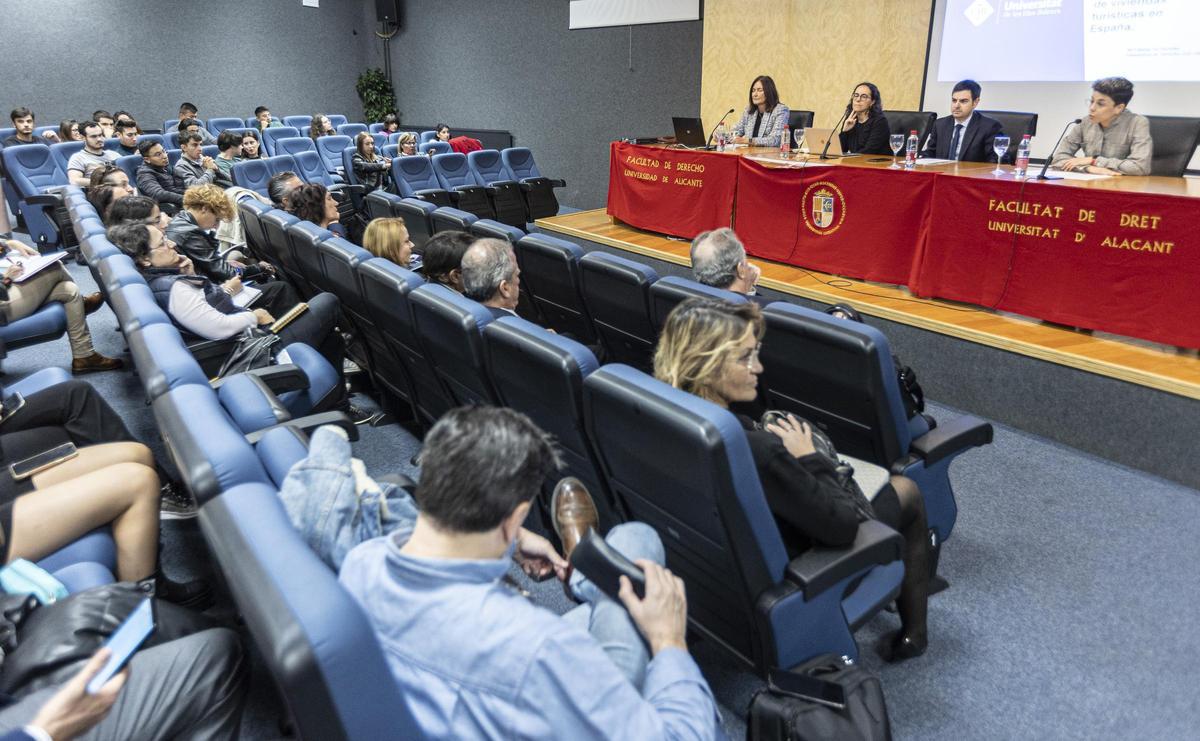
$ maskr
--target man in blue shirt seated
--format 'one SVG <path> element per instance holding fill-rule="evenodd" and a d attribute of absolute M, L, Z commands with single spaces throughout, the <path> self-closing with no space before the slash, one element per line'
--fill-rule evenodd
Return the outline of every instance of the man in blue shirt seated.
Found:
<path fill-rule="evenodd" d="M 569 567 L 546 540 L 520 527 L 544 479 L 558 463 L 550 438 L 524 416 L 509 409 L 477 407 L 456 409 L 443 416 L 426 437 L 416 499 L 421 509 L 416 522 L 354 548 L 344 561 L 339 579 L 369 614 L 410 710 L 428 736 L 443 738 L 716 738 L 722 735 L 713 696 L 685 645 L 686 601 L 682 582 L 663 567 L 663 547 L 655 531 L 642 523 L 625 523 L 612 529 L 605 540 L 646 571 L 645 598 L 639 600 L 625 576 L 620 589 L 621 605 L 605 596 L 579 573 L 569 574 L 570 592 L 584 603 L 561 617 L 533 604 L 501 581 L 514 560 L 530 575 L 568 579 Z M 560 487 L 553 506 L 567 554 L 595 518 L 595 506 L 580 487 Z"/>

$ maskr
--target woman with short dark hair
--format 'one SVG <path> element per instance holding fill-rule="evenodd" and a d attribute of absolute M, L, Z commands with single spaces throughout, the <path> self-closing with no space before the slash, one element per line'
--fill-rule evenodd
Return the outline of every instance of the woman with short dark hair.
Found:
<path fill-rule="evenodd" d="M 300 219 L 330 230 L 339 236 L 344 236 L 344 230 L 338 222 L 339 215 L 338 206 L 332 195 L 324 185 L 317 183 L 307 183 L 291 191 L 289 202 L 292 213 Z"/>

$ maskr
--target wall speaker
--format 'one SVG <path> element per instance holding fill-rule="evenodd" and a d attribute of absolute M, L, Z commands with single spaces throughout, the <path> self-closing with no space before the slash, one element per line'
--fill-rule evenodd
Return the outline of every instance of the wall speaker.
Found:
<path fill-rule="evenodd" d="M 395 28 L 400 28 L 402 19 L 401 14 L 401 0 L 375 0 L 376 13 L 378 22 L 383 23 Z"/>

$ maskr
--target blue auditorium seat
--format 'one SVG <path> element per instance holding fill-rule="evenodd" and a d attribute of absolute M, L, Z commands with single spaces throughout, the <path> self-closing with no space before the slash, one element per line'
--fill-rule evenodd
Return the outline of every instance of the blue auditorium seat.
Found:
<path fill-rule="evenodd" d="M 376 258 L 359 265 L 359 272 L 368 311 L 392 353 L 404 368 L 405 376 L 390 378 L 395 385 L 407 382 L 411 395 L 405 394 L 422 419 L 432 422 L 452 406 L 445 394 L 428 360 L 423 355 L 413 322 L 409 298 L 413 292 L 426 283 L 421 276 L 386 259 Z"/>
<path fill-rule="evenodd" d="M 98 261 L 96 268 L 100 279 L 98 284 L 109 294 L 126 285 L 146 284 L 146 282 L 132 259 L 123 253 L 104 257 Z"/>
<path fill-rule="evenodd" d="M 458 231 L 469 231 L 471 225 L 478 220 L 475 214 L 452 207 L 443 206 L 434 210 L 431 215 L 431 221 L 434 233 L 451 230 Z"/>
<path fill-rule="evenodd" d="M 328 173 L 338 182 L 344 182 L 345 178 L 341 171 L 342 165 L 342 152 L 348 147 L 353 146 L 353 141 L 350 137 L 337 135 L 319 137 L 316 141 L 317 150 L 321 157 Z"/>
<path fill-rule="evenodd" d="M 565 187 L 565 180 L 543 178 L 529 149 L 515 147 L 501 150 L 501 158 L 503 163 L 521 185 L 526 201 L 529 221 L 556 215 L 560 208 L 553 188 Z"/>
<path fill-rule="evenodd" d="M 334 126 L 338 134 L 349 137 L 352 141 L 356 138 L 358 134 L 368 132 L 368 128 L 365 124 L 357 123 L 346 123 Z"/>
<path fill-rule="evenodd" d="M 164 136 L 161 134 L 140 134 L 137 138 L 139 145 L 146 141 L 152 141 L 164 146 L 164 150 L 166 148 Z"/>
<path fill-rule="evenodd" d="M 451 199 L 455 207 L 470 212 L 483 219 L 494 219 L 495 212 L 485 186 L 478 180 L 468 164 L 466 156 L 460 153 L 435 154 L 430 161 L 442 187 L 450 192 Z"/>
<path fill-rule="evenodd" d="M 311 125 L 312 116 L 308 115 L 292 115 L 290 116 L 284 116 L 282 120 L 284 127 L 290 127 L 298 130 L 301 127 L 305 127 Z"/>
<path fill-rule="evenodd" d="M 428 157 L 419 155 L 397 157 L 392 160 L 392 174 L 399 196 L 406 198 L 418 198 L 432 203 L 436 206 L 452 206 L 451 195 L 441 183 Z"/>
<path fill-rule="evenodd" d="M 0 142 L 7 138 L 16 134 L 16 127 L 0 127 Z M 1 147 L 4 145 L 0 144 L 0 146 Z"/>
<path fill-rule="evenodd" d="M 48 572 L 66 587 L 68 593 L 73 594 L 117 581 L 114 575 L 116 568 L 116 548 L 109 525 L 90 532 L 46 557 L 37 561 L 37 565 Z"/>
<path fill-rule="evenodd" d="M 366 195 L 363 200 L 363 207 L 366 213 L 368 219 L 387 218 L 393 216 L 391 206 L 392 202 L 397 202 L 401 200 L 399 196 L 382 189 L 378 189 Z"/>
<path fill-rule="evenodd" d="M 223 131 L 229 129 L 242 129 L 244 125 L 242 118 L 228 117 L 216 117 L 208 120 L 207 125 L 207 129 L 213 136 L 217 136 Z"/>
<path fill-rule="evenodd" d="M 122 169 L 127 175 L 131 184 L 136 185 L 136 174 L 138 167 L 140 167 L 143 161 L 141 155 L 136 154 L 134 155 L 126 155 L 118 157 L 115 162 L 116 166 Z"/>
<path fill-rule="evenodd" d="M 606 361 L 625 363 L 649 371 L 657 334 L 650 318 L 649 286 L 659 279 L 655 271 L 642 263 L 602 252 L 591 252 L 580 258 L 581 293 L 597 334 L 606 352 Z"/>
<path fill-rule="evenodd" d="M 316 152 L 316 145 L 313 140 L 307 137 L 299 136 L 294 137 L 280 138 L 276 138 L 273 155 L 294 155 L 299 152 L 309 151 Z"/>
<path fill-rule="evenodd" d="M 176 148 L 167 148 L 168 162 L 168 167 L 173 171 L 176 165 L 182 156 L 181 149 L 177 148 L 179 143 L 176 143 Z"/>
<path fill-rule="evenodd" d="M 382 265 L 372 265 L 377 262 L 396 267 L 389 259 L 368 256 L 357 263 L 356 274 L 359 290 L 355 297 L 353 311 L 362 314 L 361 326 L 366 328 L 361 337 L 367 342 L 371 359 L 373 380 L 390 400 L 398 400 L 411 410 L 413 419 L 419 419 L 414 405 L 416 397 L 411 376 L 397 348 L 387 340 L 384 330 L 380 323 L 377 297 L 372 294 L 395 289 L 395 284 L 399 277 Z M 385 321 L 389 322 L 396 321 L 389 317 Z"/>
<path fill-rule="evenodd" d="M 210 145 L 205 145 L 201 147 L 202 156 L 206 156 L 214 158 L 214 159 L 219 155 L 220 151 L 218 146 L 214 144 Z"/>
<path fill-rule="evenodd" d="M 526 236 L 525 231 L 517 227 L 499 222 L 491 219 L 479 219 L 471 224 L 469 228 L 471 234 L 479 238 L 493 238 L 503 240 L 515 245 L 517 241 Z"/>
<path fill-rule="evenodd" d="M 380 155 L 388 158 L 395 159 L 400 156 L 398 144 L 385 144 L 378 148 Z"/>
<path fill-rule="evenodd" d="M 594 442 L 600 467 L 630 518 L 651 525 L 663 539 L 667 566 L 687 584 L 689 621 L 692 630 L 763 674 L 773 667 L 789 668 L 824 652 L 857 659 L 858 651 L 852 632 L 897 595 L 903 574 L 903 538 L 876 520 L 861 523 L 854 545 L 843 549 L 813 548 L 791 560 L 765 499 L 744 430 L 732 413 L 698 397 L 676 389 L 630 367 L 616 364 L 601 368 L 584 379 L 583 403 L 588 437 Z"/>
<path fill-rule="evenodd" d="M 525 201 L 520 185 L 504 164 L 498 150 L 486 149 L 470 152 L 467 156 L 468 165 L 475 175 L 475 179 L 486 187 L 498 221 L 524 229 L 529 220 Z"/>
<path fill-rule="evenodd" d="M 282 126 L 269 128 L 262 131 L 262 143 L 266 155 L 271 156 L 276 154 L 275 146 L 278 140 L 290 138 L 295 138 L 300 136 L 299 130 L 291 126 Z"/>
<path fill-rule="evenodd" d="M 108 300 L 109 306 L 117 317 L 118 323 L 123 332 L 129 332 L 153 324 L 171 324 L 170 318 L 160 307 L 148 286 L 143 283 L 133 283 L 122 287 L 109 293 Z"/>
<path fill-rule="evenodd" d="M 61 237 L 52 217 L 52 212 L 58 201 L 56 197 L 46 195 L 46 189 L 68 183 L 65 166 L 59 165 L 52 148 L 42 144 L 30 144 L 3 148 L 0 152 L 3 161 L 7 186 L 11 188 L 16 198 L 19 211 L 25 221 L 30 235 L 42 251 L 61 243 Z"/>
<path fill-rule="evenodd" d="M 454 151 L 447 142 L 437 141 L 430 141 L 420 143 L 417 148 L 417 153 L 423 155 L 429 156 L 434 155 L 451 153 Z"/>
<path fill-rule="evenodd" d="M 340 156 L 341 166 L 346 184 L 353 186 L 359 186 L 362 185 L 354 171 L 353 164 L 353 157 L 356 152 L 356 148 L 352 145 L 343 149 Z M 352 199 L 354 207 L 356 211 L 361 211 L 365 208 L 364 197 L 360 194 L 352 194 Z"/>
<path fill-rule="evenodd" d="M 176 118 L 172 119 L 168 119 L 164 120 L 162 129 L 164 133 L 172 132 L 177 130 L 180 119 Z M 195 120 L 202 129 L 206 127 L 205 121 L 197 118 Z"/>
<path fill-rule="evenodd" d="M 295 161 L 296 173 L 307 183 L 314 183 L 324 185 L 327 189 L 340 182 L 329 174 L 324 162 L 317 151 L 295 152 L 292 156 Z"/>
<path fill-rule="evenodd" d="M 595 329 L 583 299 L 579 263 L 584 254 L 582 249 L 574 243 L 543 234 L 530 234 L 517 241 L 515 251 L 521 271 L 521 286 L 526 289 L 546 325 L 558 332 L 568 334 L 581 342 L 591 344 L 597 341 Z"/>
<path fill-rule="evenodd" d="M 288 229 L 292 225 L 300 221 L 297 217 L 280 209 L 273 209 L 260 216 L 259 221 L 265 238 L 264 246 L 267 250 L 266 257 L 268 261 L 279 268 L 285 277 L 302 296 L 309 295 L 304 293 L 307 284 L 292 253 Z"/>
<path fill-rule="evenodd" d="M 968 415 L 940 421 L 937 427 L 917 439 L 911 437 L 888 341 L 880 331 L 868 325 L 840 319 L 789 303 L 776 301 L 764 311 L 767 327 L 760 356 L 764 369 L 762 376 L 769 408 L 795 412 L 824 429 L 839 451 L 912 478 L 924 496 L 929 527 L 935 533 L 935 547 L 949 538 L 957 516 L 957 506 L 947 470 L 955 457 L 970 448 L 992 442 L 992 425 Z"/>
<path fill-rule="evenodd" d="M 433 203 L 416 198 L 402 198 L 392 193 L 382 190 L 376 190 L 364 197 L 364 205 L 369 218 L 396 217 L 404 220 L 415 253 L 422 254 L 425 245 L 434 232 L 432 216 L 437 207 Z"/>
<path fill-rule="evenodd" d="M 482 331 L 493 319 L 491 312 L 482 305 L 440 285 L 426 284 L 411 292 L 410 301 L 413 320 L 424 356 L 433 367 L 445 393 L 458 406 L 476 404 L 498 405 L 499 401 L 487 369 L 484 353 Z"/>
<path fill-rule="evenodd" d="M 125 332 L 125 338 L 133 364 L 141 381 L 147 400 L 151 402 L 166 393 L 181 386 L 192 384 L 204 385 L 208 383 L 208 378 L 195 358 L 189 351 L 178 329 L 171 324 L 154 324 Z"/>
<path fill-rule="evenodd" d="M 247 245 L 253 255 L 265 259 L 269 254 L 269 250 L 265 245 L 266 238 L 259 217 L 273 209 L 272 205 L 248 198 L 238 202 L 238 210 L 242 223 Z"/>
<path fill-rule="evenodd" d="M 279 154 L 266 158 L 265 161 L 272 176 L 273 175 L 288 171 L 298 174 L 298 167 L 293 156 L 286 154 Z"/>
<path fill-rule="evenodd" d="M 57 339 L 66 333 L 66 313 L 61 303 L 49 302 L 27 317 L 0 325 L 0 358 L 5 357 L 9 351 Z"/>
<path fill-rule="evenodd" d="M 373 122 L 368 125 L 368 130 L 373 134 L 378 133 L 382 133 L 385 124 L 381 122 Z"/>
<path fill-rule="evenodd" d="M 339 114 L 325 114 L 336 131 L 339 126 L 345 125 L 349 122 L 346 116 Z"/>
<path fill-rule="evenodd" d="M 308 436 L 297 428 L 284 425 L 272 428 L 264 433 L 254 444 L 255 451 L 271 479 L 274 486 L 281 487 L 291 467 L 308 455 Z"/>
<path fill-rule="evenodd" d="M 351 332 L 361 339 L 365 345 L 353 344 L 348 349 L 355 358 L 366 362 L 366 368 L 374 379 L 376 374 L 374 361 L 369 349 L 383 343 L 382 337 L 369 312 L 362 294 L 362 289 L 358 276 L 358 265 L 373 258 L 370 252 L 340 237 L 334 237 L 318 243 L 316 250 L 324 279 L 324 289 L 338 297 L 345 317 L 349 320 Z"/>
<path fill-rule="evenodd" d="M 651 317 L 656 332 L 662 329 L 670 312 L 680 303 L 689 298 L 705 298 L 723 300 L 738 304 L 744 303 L 748 300 L 745 295 L 722 289 L 714 288 L 689 279 L 676 276 L 664 276 L 650 286 L 650 295 Z"/>
<path fill-rule="evenodd" d="M 432 130 L 427 130 L 419 133 L 418 138 L 418 144 L 436 140 L 436 131 Z"/>
<path fill-rule="evenodd" d="M 301 296 L 307 298 L 320 292 L 330 290 L 328 281 L 323 271 L 324 268 L 318 248 L 321 243 L 334 237 L 332 232 L 307 221 L 298 221 L 288 226 L 286 232 L 291 257 L 298 271 L 302 284 L 298 288 Z"/>
<path fill-rule="evenodd" d="M 261 195 L 268 196 L 268 183 L 272 172 L 264 159 L 251 159 L 233 163 L 231 170 L 231 178 L 235 185 L 253 190 Z"/>
<path fill-rule="evenodd" d="M 313 347 L 304 343 L 292 343 L 281 350 L 276 357 L 277 366 L 284 364 L 294 365 L 302 371 L 307 379 L 307 383 L 303 387 L 290 390 L 280 389 L 277 393 L 278 398 L 295 418 L 329 410 L 335 402 L 342 398 L 339 387 L 343 382 L 339 372 Z"/>
<path fill-rule="evenodd" d="M 176 150 L 180 149 L 180 132 L 173 129 L 171 130 L 165 130 L 163 135 L 164 141 L 164 147 L 169 150 Z"/>
<path fill-rule="evenodd" d="M 374 140 L 377 153 L 378 152 L 382 152 L 382 148 L 388 145 L 388 135 L 381 133 L 373 133 L 372 136 Z M 385 155 L 390 157 L 395 155 Z"/>

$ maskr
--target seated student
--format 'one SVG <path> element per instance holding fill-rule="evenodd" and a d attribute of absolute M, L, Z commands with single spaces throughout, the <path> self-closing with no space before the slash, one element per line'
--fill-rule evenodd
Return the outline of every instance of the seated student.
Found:
<path fill-rule="evenodd" d="M 79 130 L 84 140 L 84 148 L 72 154 L 68 161 L 67 170 L 67 176 L 72 184 L 86 187 L 90 184 L 88 179 L 92 171 L 97 167 L 115 162 L 118 157 L 116 152 L 104 149 L 105 136 L 99 124 L 93 121 L 86 121 L 79 124 Z"/>
<path fill-rule="evenodd" d="M 107 233 L 111 242 L 131 257 L 145 277 L 159 304 L 181 330 L 207 340 L 217 340 L 233 337 L 250 327 L 271 325 L 276 316 L 265 308 L 239 308 L 232 299 L 243 287 L 236 276 L 220 284 L 197 274 L 191 260 L 170 247 L 157 227 L 138 223 L 112 226 Z M 337 328 L 338 299 L 331 294 L 322 292 L 306 301 L 309 308 L 279 332 L 283 348 L 294 342 L 304 342 L 315 347 L 340 374 L 344 354 L 343 339 Z M 269 291 L 284 291 L 273 286 L 287 285 L 278 282 L 261 285 L 265 298 Z M 295 306 L 294 292 L 288 287 L 292 303 L 281 308 L 280 315 Z"/>
<path fill-rule="evenodd" d="M 362 132 L 355 137 L 356 152 L 353 156 L 352 165 L 356 177 L 367 193 L 380 189 L 386 189 L 390 183 L 391 158 L 376 155 L 374 137 L 370 133 Z"/>
<path fill-rule="evenodd" d="M 399 120 L 395 113 L 389 113 L 384 116 L 381 122 L 383 124 L 381 132 L 390 135 L 399 130 Z"/>
<path fill-rule="evenodd" d="M 476 407 L 451 410 L 438 421 L 424 439 L 421 479 L 414 497 L 421 507 L 414 523 L 403 523 L 389 535 L 366 541 L 348 553 L 338 578 L 368 614 L 408 708 L 426 736 L 440 738 L 556 738 L 578 729 L 586 735 L 624 739 L 721 738 L 718 712 L 710 689 L 686 648 L 686 598 L 682 581 L 662 566 L 665 552 L 655 531 L 641 522 L 614 526 L 605 540 L 646 572 L 646 596 L 639 600 L 627 578 L 622 577 L 618 603 L 569 566 L 548 541 L 520 527 L 545 477 L 559 463 L 551 439 L 525 416 L 506 408 Z M 569 585 L 572 596 L 583 604 L 561 617 L 529 601 L 502 582 L 513 560 L 531 577 L 555 576 Z M 556 526 L 568 556 L 583 534 L 597 523 L 595 505 L 577 481 L 555 491 Z"/>
<path fill-rule="evenodd" d="M 960 81 L 953 87 L 951 98 L 951 115 L 937 119 L 927 140 L 921 155 L 941 159 L 975 162 L 996 162 L 997 158 L 993 146 L 994 137 L 1003 133 L 1000 122 L 975 111 L 980 102 L 981 85 L 970 79 Z"/>
<path fill-rule="evenodd" d="M 139 192 L 155 200 L 169 214 L 175 214 L 183 204 L 183 195 L 187 187 L 183 178 L 169 167 L 169 158 L 162 144 L 152 140 L 146 140 L 139 143 L 138 149 L 143 158 L 143 162 L 136 171 L 136 181 Z"/>
<path fill-rule="evenodd" d="M 871 502 L 871 512 L 859 512 L 840 492 L 832 466 L 815 451 L 810 426 L 790 415 L 761 428 L 745 416 L 737 415 L 747 435 L 767 503 L 774 515 L 785 545 L 793 555 L 815 546 L 844 547 L 854 542 L 860 521 L 870 516 L 899 531 L 905 537 L 905 573 L 897 603 L 903 629 L 886 640 L 879 651 L 889 662 L 922 655 L 927 645 L 926 611 L 930 573 L 926 521 L 922 496 L 912 480 L 842 455 L 853 467 L 869 498 L 872 487 L 866 484 L 866 477 L 877 477 L 880 488 Z M 755 303 L 735 304 L 724 301 L 694 298 L 685 300 L 671 312 L 661 332 L 654 358 L 654 376 L 665 382 L 725 408 L 736 402 L 753 401 L 757 395 L 757 379 L 763 368 L 757 357 L 765 327 L 760 308 Z"/>
<path fill-rule="evenodd" d="M 391 217 L 382 217 L 371 220 L 364 233 L 363 248 L 375 256 L 388 259 L 402 268 L 411 269 L 413 244 L 403 219 Z"/>
<path fill-rule="evenodd" d="M 1148 120 L 1144 117 L 1126 109 L 1133 95 L 1133 83 L 1123 77 L 1108 77 L 1093 82 L 1088 116 L 1077 126 L 1071 127 L 1051 157 L 1051 165 L 1057 169 L 1108 175 L 1150 175 L 1153 149 Z"/>
<path fill-rule="evenodd" d="M 690 254 L 694 279 L 702 284 L 742 294 L 763 305 L 770 301 L 756 293 L 756 284 L 761 275 L 761 269 L 748 262 L 745 248 L 733 230 L 728 227 L 699 233 L 692 241 Z"/>
<path fill-rule="evenodd" d="M 435 128 L 436 141 L 448 142 L 451 138 L 451 133 L 447 124 L 442 123 L 438 123 Z"/>
<path fill-rule="evenodd" d="M 57 143 L 61 140 L 59 135 L 51 131 L 44 132 L 40 137 L 35 137 L 33 131 L 35 124 L 35 114 L 29 109 L 22 106 L 12 110 L 10 114 L 10 119 L 16 129 L 15 133 L 7 137 L 1 142 L 2 146 L 7 147 L 36 143 L 52 144 Z"/>
<path fill-rule="evenodd" d="M 222 132 L 217 136 L 218 155 L 214 160 L 219 172 L 223 175 L 228 184 L 222 187 L 231 187 L 233 184 L 231 172 L 233 165 L 242 160 L 240 155 L 243 139 L 241 132 L 228 129 Z"/>
<path fill-rule="evenodd" d="M 217 228 L 220 221 L 236 218 L 236 213 L 221 188 L 213 185 L 200 185 L 186 189 L 182 208 L 172 219 L 167 227 L 165 236 L 176 244 L 179 250 L 193 262 L 198 273 L 216 282 L 225 282 L 236 277 L 248 279 L 266 278 L 273 272 L 269 266 L 259 263 L 244 264 L 237 262 L 231 262 L 220 255 L 218 239 L 211 232 Z M 295 293 L 285 295 L 286 305 L 273 304 L 270 308 L 286 310 L 297 302 Z"/>
<path fill-rule="evenodd" d="M 240 155 L 242 159 L 261 159 L 261 147 L 258 135 L 254 130 L 244 130 L 242 135 Z"/>
<path fill-rule="evenodd" d="M 101 126 L 105 138 L 113 138 L 115 131 L 115 121 L 112 115 L 106 111 L 102 110 L 96 110 L 92 116 L 92 120 Z"/>
<path fill-rule="evenodd" d="M 84 140 L 79 131 L 78 122 L 73 119 L 65 119 L 60 122 L 58 134 L 58 139 L 63 142 L 70 141 L 82 141 Z"/>
<path fill-rule="evenodd" d="M 138 140 L 138 128 L 136 123 L 131 120 L 123 120 L 115 123 L 115 134 L 118 141 L 118 145 L 115 151 L 121 156 L 125 156 L 134 155 L 139 153 L 137 148 Z"/>
<path fill-rule="evenodd" d="M 283 125 L 278 121 L 274 120 L 268 107 L 264 106 L 257 106 L 254 111 L 255 119 L 255 126 L 259 132 L 268 128 L 279 127 Z"/>
<path fill-rule="evenodd" d="M 119 110 L 114 113 L 114 121 L 117 125 L 123 121 L 134 123 L 137 134 L 140 135 L 144 133 L 136 123 L 135 119 L 127 111 Z"/>
<path fill-rule="evenodd" d="M 268 195 L 274 207 L 291 212 L 291 195 L 293 191 L 303 185 L 304 181 L 292 171 L 283 171 L 271 176 L 268 182 Z"/>
<path fill-rule="evenodd" d="M 113 200 L 137 194 L 135 188 L 131 185 L 127 173 L 122 169 L 112 164 L 106 164 L 94 169 L 89 177 L 89 190 L 102 186 L 109 186 L 114 189 Z"/>
<path fill-rule="evenodd" d="M 780 102 L 776 86 L 772 78 L 765 75 L 760 75 L 752 81 L 749 94 L 749 102 L 741 118 L 734 128 L 734 142 L 754 146 L 780 147 L 783 127 L 787 124 L 790 112 L 788 107 Z"/>
<path fill-rule="evenodd" d="M 888 121 L 883 112 L 883 103 L 878 89 L 872 82 L 862 82 L 856 86 L 846 109 L 847 116 L 839 136 L 841 147 L 844 152 L 859 154 L 891 154 L 890 145 L 890 130 Z"/>
<path fill-rule="evenodd" d="M 78 288 L 62 263 L 45 269 L 21 284 L 13 281 L 22 274 L 22 266 L 14 264 L 5 270 L 0 285 L 0 319 L 6 324 L 30 316 L 48 302 L 62 302 L 67 318 L 67 332 L 73 357 L 71 371 L 76 374 L 113 370 L 123 367 L 123 361 L 106 357 L 95 351 L 85 317 L 103 306 L 103 299 L 100 293 L 94 293 L 86 297 L 81 296 Z M 39 254 L 37 250 L 16 240 L 5 240 L 8 252 L 33 258 Z"/>
<path fill-rule="evenodd" d="M 339 217 L 338 204 L 324 185 L 317 183 L 306 183 L 292 190 L 289 195 L 290 211 L 301 220 L 308 221 L 322 228 L 328 229 L 338 236 L 345 237 L 345 231 L 338 221 Z"/>
<path fill-rule="evenodd" d="M 417 155 L 417 144 L 416 135 L 412 132 L 406 132 L 397 139 L 399 155 L 408 156 Z"/>
<path fill-rule="evenodd" d="M 164 231 L 170 222 L 170 218 L 153 199 L 143 195 L 133 195 L 114 200 L 106 213 L 106 226 L 137 222 L 145 223 L 153 225 Z"/>
<path fill-rule="evenodd" d="M 100 216 L 103 221 L 107 212 L 114 200 L 115 187 L 107 185 L 88 186 L 86 193 L 86 198 Z"/>
<path fill-rule="evenodd" d="M 313 114 L 310 126 L 309 135 L 314 141 L 320 137 L 336 134 L 336 130 L 330 121 L 328 117 L 321 113 Z"/>
<path fill-rule="evenodd" d="M 198 123 L 198 109 L 194 104 L 186 102 L 180 106 L 178 117 L 180 120 L 179 132 L 191 131 L 190 126 L 195 126 L 195 132 L 200 135 L 204 145 L 215 144 L 215 138 L 207 129 Z"/>
<path fill-rule="evenodd" d="M 463 256 L 475 239 L 466 232 L 454 230 L 438 232 L 428 240 L 424 248 L 422 272 L 427 282 L 441 284 L 459 293 L 463 293 L 462 271 L 461 267 Z"/>
<path fill-rule="evenodd" d="M 519 299 L 520 272 L 512 245 L 508 241 L 484 237 L 473 242 L 463 255 L 461 263 L 462 294 L 484 305 L 495 318 L 517 315 L 515 310 Z"/>
<path fill-rule="evenodd" d="M 208 184 L 215 184 L 222 188 L 230 186 L 232 182 L 226 174 L 221 172 L 217 164 L 212 157 L 203 154 L 201 139 L 197 132 L 184 133 L 180 138 L 181 155 L 175 166 L 175 174 L 180 177 L 188 188 L 199 185 Z"/>

